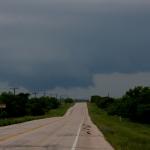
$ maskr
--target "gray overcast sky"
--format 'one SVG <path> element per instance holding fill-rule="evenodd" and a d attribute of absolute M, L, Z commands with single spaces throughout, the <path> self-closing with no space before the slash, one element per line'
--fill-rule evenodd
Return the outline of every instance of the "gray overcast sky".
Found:
<path fill-rule="evenodd" d="M 43 89 L 50 89 L 50 91 L 64 93 L 80 97 L 80 96 L 85 97 L 90 95 L 88 94 L 101 94 L 105 95 L 108 91 L 112 91 L 112 95 L 121 95 L 127 89 L 136 85 L 150 85 L 150 11 L 150 0 L 1 0 L 0 3 L 0 87 L 13 86 L 23 87 L 30 90 L 38 88 Z M 118 86 L 114 85 L 113 81 L 116 81 Z M 132 78 L 135 82 L 130 83 Z"/>

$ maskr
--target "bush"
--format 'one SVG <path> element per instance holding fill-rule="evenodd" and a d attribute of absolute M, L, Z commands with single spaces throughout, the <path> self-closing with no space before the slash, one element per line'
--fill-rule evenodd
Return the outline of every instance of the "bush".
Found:
<path fill-rule="evenodd" d="M 101 98 L 101 96 L 94 95 L 96 96 L 92 96 L 91 99 L 91 103 L 98 103 L 98 102 Z"/>
<path fill-rule="evenodd" d="M 144 123 L 150 123 L 150 114 L 149 116 L 150 112 L 150 104 L 141 104 L 137 106 L 136 119 L 137 120 Z"/>
<path fill-rule="evenodd" d="M 36 116 L 39 115 L 43 115 L 49 111 L 51 109 L 55 109 L 59 107 L 60 106 L 60 102 L 55 98 L 44 97 L 36 98 L 30 98 L 29 100 L 29 94 L 27 93 L 28 94 L 21 93 L 17 95 L 13 95 L 12 93 L 2 93 L 0 96 L 0 102 L 6 104 L 6 108 L 1 112 L 0 113 L 0 118 L 13 117 L 21 117 L 27 115 L 32 115 Z"/>
<path fill-rule="evenodd" d="M 68 98 L 64 99 L 64 102 L 67 103 L 73 103 L 74 101 L 74 100 L 70 98 Z"/>
<path fill-rule="evenodd" d="M 55 109 L 59 107 L 60 103 L 56 98 L 42 97 L 40 98 L 33 98 L 28 101 L 27 106 L 26 105 L 28 115 L 38 116 L 39 115 L 43 115 L 49 111 L 51 109 Z"/>
<path fill-rule="evenodd" d="M 29 96 L 29 94 L 25 94 L 21 93 L 17 95 L 16 96 L 10 93 L 2 93 L 2 95 L 0 97 L 1 102 L 6 104 L 6 107 L 4 111 L 7 112 L 4 114 L 8 114 L 5 116 L 10 117 L 18 117 L 26 115 L 26 110 L 25 106 L 28 100 Z"/>
<path fill-rule="evenodd" d="M 98 107 L 102 108 L 103 109 L 107 109 L 114 101 L 114 99 L 109 97 L 93 96 L 91 98 L 91 102 L 94 103 L 96 103 Z"/>
<path fill-rule="evenodd" d="M 127 118 L 131 119 L 129 120 L 145 123 L 150 123 L 150 116 L 149 118 L 150 110 L 150 88 L 148 87 L 144 87 L 138 86 L 140 87 L 136 87 L 133 89 L 131 89 L 128 91 L 126 93 L 123 97 L 119 99 L 115 99 L 107 97 L 93 96 L 91 98 L 91 102 L 97 103 L 96 104 L 97 106 L 105 110 L 111 115 L 116 115 L 121 116 Z"/>

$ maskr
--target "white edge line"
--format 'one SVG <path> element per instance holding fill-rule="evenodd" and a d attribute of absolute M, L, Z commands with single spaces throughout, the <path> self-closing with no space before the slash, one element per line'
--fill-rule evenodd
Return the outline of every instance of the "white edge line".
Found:
<path fill-rule="evenodd" d="M 84 121 L 82 121 L 79 126 L 75 140 L 71 149 L 71 150 L 75 150 L 76 148 L 76 147 L 80 133 L 83 122 Z"/>

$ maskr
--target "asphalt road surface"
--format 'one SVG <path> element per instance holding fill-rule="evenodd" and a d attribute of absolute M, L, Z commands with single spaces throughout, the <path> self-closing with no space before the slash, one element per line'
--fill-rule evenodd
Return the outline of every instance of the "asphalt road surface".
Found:
<path fill-rule="evenodd" d="M 36 120 L 9 126 L 4 127 L 0 127 L 0 150 L 113 150 L 113 149 L 109 143 L 105 140 L 103 135 L 91 121 L 89 117 L 86 103 L 77 103 L 75 106 L 70 109 L 69 110 L 64 117 L 57 117 L 45 119 Z"/>

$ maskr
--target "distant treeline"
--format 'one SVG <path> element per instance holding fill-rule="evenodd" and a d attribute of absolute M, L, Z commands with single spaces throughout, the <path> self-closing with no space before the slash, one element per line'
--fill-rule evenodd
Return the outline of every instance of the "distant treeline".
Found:
<path fill-rule="evenodd" d="M 0 108 L 0 118 L 18 117 L 27 116 L 37 116 L 46 114 L 49 110 L 59 108 L 61 105 L 62 101 L 59 100 L 54 97 L 42 97 L 36 98 L 38 97 L 30 98 L 30 94 L 26 93 L 21 93 L 17 95 L 11 94 L 13 93 L 7 93 L 5 92 L 0 95 L 0 105 L 6 105 L 6 108 Z M 73 101 L 73 99 L 69 98 L 65 98 L 67 99 L 63 99 L 63 102 L 68 103 L 72 103 Z"/>
<path fill-rule="evenodd" d="M 150 123 L 150 87 L 144 87 L 138 86 L 140 87 L 136 87 L 133 89 L 131 89 L 128 91 L 126 93 L 123 97 L 119 98 L 118 99 L 109 97 L 93 96 L 91 98 L 91 102 L 96 104 L 98 107 L 104 110 L 110 115 L 116 115 L 120 116 L 124 118 L 129 118 L 130 120 L 142 123 Z"/>

